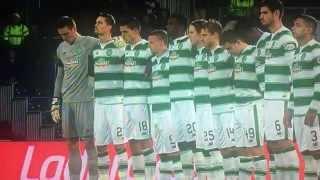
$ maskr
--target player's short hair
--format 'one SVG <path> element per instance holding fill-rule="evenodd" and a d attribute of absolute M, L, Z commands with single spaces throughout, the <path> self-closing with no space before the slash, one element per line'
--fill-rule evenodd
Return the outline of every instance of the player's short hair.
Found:
<path fill-rule="evenodd" d="M 165 30 L 157 29 L 149 33 L 149 36 L 156 36 L 163 41 L 164 41 L 165 44 L 168 45 L 168 36 L 166 31 Z"/>
<path fill-rule="evenodd" d="M 107 24 L 112 26 L 116 24 L 115 18 L 110 14 L 105 12 L 100 12 L 98 16 L 104 17 L 106 22 L 107 22 Z"/>
<path fill-rule="evenodd" d="M 306 24 L 308 26 L 312 28 L 312 34 L 315 34 L 317 27 L 318 20 L 314 17 L 310 15 L 304 14 L 299 14 L 301 15 L 297 15 L 294 19 L 298 19 L 299 18 L 303 20 Z"/>
<path fill-rule="evenodd" d="M 232 26 L 229 27 L 224 30 L 223 31 L 222 35 L 223 37 L 221 39 L 223 44 L 223 41 L 231 42 L 233 41 L 240 40 L 246 43 L 251 44 L 255 44 L 257 40 L 260 36 L 259 34 L 260 30 L 253 21 L 248 18 L 250 17 L 246 17 L 242 18 L 239 18 L 241 19 L 232 22 Z M 228 30 L 228 34 L 223 32 L 227 32 Z M 230 37 L 226 37 L 229 36 L 230 34 Z"/>
<path fill-rule="evenodd" d="M 234 28 L 227 30 L 222 33 L 222 38 L 221 40 L 223 44 L 227 42 L 231 43 L 235 43 L 238 40 L 248 43 L 249 41 L 248 35 L 250 32 L 250 26 L 247 26 L 248 23 L 242 22 L 243 21 L 238 21 L 235 24 Z"/>
<path fill-rule="evenodd" d="M 170 15 L 168 19 L 175 19 L 177 23 L 179 26 L 184 28 L 185 29 L 186 29 L 187 23 L 187 18 L 185 16 L 178 14 L 173 14 L 171 15 Z"/>
<path fill-rule="evenodd" d="M 121 18 L 119 22 L 119 26 L 126 26 L 131 29 L 133 30 L 136 29 L 140 32 L 141 28 L 141 24 L 139 20 L 135 17 L 123 17 L 125 18 Z"/>
<path fill-rule="evenodd" d="M 283 3 L 279 0 L 262 0 L 259 5 L 259 8 L 264 7 L 268 7 L 268 9 L 272 12 L 276 12 L 274 11 L 279 10 L 280 14 L 280 19 L 283 16 L 284 12 L 284 8 Z"/>
<path fill-rule="evenodd" d="M 220 22 L 214 19 L 209 19 L 207 23 L 205 24 L 204 28 L 207 29 L 210 34 L 217 33 L 218 33 L 219 36 L 221 36 L 222 30 L 222 26 Z"/>
<path fill-rule="evenodd" d="M 189 24 L 193 26 L 194 26 L 196 31 L 199 33 L 200 33 L 202 29 L 204 29 L 206 24 L 208 21 L 204 19 L 197 19 L 193 21 Z"/>
<path fill-rule="evenodd" d="M 238 40 L 242 40 L 243 42 L 243 37 L 241 37 L 241 35 L 235 30 L 228 30 L 223 32 L 221 40 L 222 44 L 229 43 L 234 43 Z"/>
<path fill-rule="evenodd" d="M 76 27 L 76 25 L 75 21 L 72 17 L 66 16 L 62 16 L 57 20 L 56 27 L 57 29 L 64 28 L 64 27 L 68 27 L 70 29 Z"/>

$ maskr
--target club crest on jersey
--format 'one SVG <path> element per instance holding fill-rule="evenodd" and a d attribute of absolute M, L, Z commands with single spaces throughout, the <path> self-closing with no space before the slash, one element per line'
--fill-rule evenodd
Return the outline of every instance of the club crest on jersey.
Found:
<path fill-rule="evenodd" d="M 106 52 L 106 54 L 109 58 L 112 54 L 112 49 L 107 49 Z"/>
<path fill-rule="evenodd" d="M 285 50 L 290 51 L 297 49 L 296 48 L 296 44 L 294 43 L 287 43 L 284 47 Z"/>
<path fill-rule="evenodd" d="M 262 58 L 266 57 L 266 49 L 258 49 L 257 53 L 257 57 Z"/>
<path fill-rule="evenodd" d="M 176 60 L 178 57 L 178 55 L 176 51 L 170 51 L 169 58 L 173 60 Z"/>

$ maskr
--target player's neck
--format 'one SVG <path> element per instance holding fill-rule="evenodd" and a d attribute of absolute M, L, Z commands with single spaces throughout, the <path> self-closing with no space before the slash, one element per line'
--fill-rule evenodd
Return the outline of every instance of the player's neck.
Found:
<path fill-rule="evenodd" d="M 202 43 L 198 43 L 194 46 L 198 49 L 200 49 L 204 46 L 203 45 Z"/>
<path fill-rule="evenodd" d="M 313 36 L 309 35 L 306 35 L 306 36 L 300 39 L 298 39 L 299 46 L 302 47 L 303 46 L 313 39 Z"/>
<path fill-rule="evenodd" d="M 67 42 L 71 45 L 75 42 L 78 37 L 80 37 L 80 35 L 77 31 L 74 35 L 74 36 L 71 42 Z"/>
<path fill-rule="evenodd" d="M 133 39 L 131 43 L 132 45 L 136 45 L 140 40 L 141 42 L 142 37 L 141 39 L 141 36 L 137 36 L 134 38 Z"/>
<path fill-rule="evenodd" d="M 268 28 L 272 34 L 273 33 L 274 33 L 278 31 L 283 25 L 281 21 L 276 21 Z"/>
<path fill-rule="evenodd" d="M 218 41 L 214 41 L 216 42 L 213 42 L 209 48 L 209 49 L 213 50 L 214 49 L 220 45 Z"/>
<path fill-rule="evenodd" d="M 111 41 L 112 39 L 112 38 L 111 34 L 102 34 L 104 35 L 99 35 L 99 39 L 101 43 L 105 43 Z"/>
<path fill-rule="evenodd" d="M 159 57 L 164 54 L 167 50 L 168 49 L 164 48 L 162 49 L 158 52 L 156 54 L 157 57 Z"/>

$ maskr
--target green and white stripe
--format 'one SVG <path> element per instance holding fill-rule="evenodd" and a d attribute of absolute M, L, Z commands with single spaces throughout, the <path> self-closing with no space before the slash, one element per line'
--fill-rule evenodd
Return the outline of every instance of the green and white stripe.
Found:
<path fill-rule="evenodd" d="M 257 49 L 253 46 L 249 46 L 242 50 L 242 51 L 239 56 L 235 57 L 234 72 L 234 86 L 236 101 L 238 103 L 245 103 L 263 98 L 260 90 L 256 72 L 255 49 Z"/>
<path fill-rule="evenodd" d="M 210 104 L 210 89 L 208 75 L 208 69 L 209 67 L 207 49 L 203 48 L 199 48 L 197 51 L 194 68 L 194 93 L 195 97 L 194 100 L 195 104 Z"/>
<path fill-rule="evenodd" d="M 293 37 L 291 32 L 287 27 L 282 26 L 277 32 L 271 34 L 262 36 L 263 39 L 258 41 L 257 46 L 257 53 L 258 61 L 263 62 L 264 58 L 264 66 L 263 70 L 264 78 L 259 77 L 260 82 L 262 79 L 264 83 L 264 99 L 270 99 L 289 100 L 290 96 L 290 90 L 291 78 L 290 65 L 293 60 L 295 51 L 297 47 L 297 42 Z M 258 73 L 261 74 L 261 72 Z"/>
<path fill-rule="evenodd" d="M 305 44 L 304 46 L 300 47 L 295 56 L 294 60 L 292 64 L 292 76 L 293 82 L 292 84 L 293 96 L 294 114 L 299 116 L 300 115 L 305 115 L 309 108 L 316 111 L 320 111 L 320 43 L 314 40 L 312 40 Z"/>
<path fill-rule="evenodd" d="M 149 103 L 152 104 L 152 110 L 153 112 L 170 110 L 170 98 L 169 93 L 170 89 L 169 76 L 169 51 L 164 52 L 161 56 L 154 56 L 152 59 L 152 87 L 151 94 L 149 98 Z"/>
<path fill-rule="evenodd" d="M 208 72 L 210 87 L 210 97 L 211 103 L 213 107 L 213 112 L 217 113 L 221 112 L 230 111 L 234 107 L 234 103 L 235 99 L 233 88 L 233 73 L 234 59 L 226 50 L 219 46 L 209 52 L 208 60 L 209 64 L 209 68 Z"/>
<path fill-rule="evenodd" d="M 94 60 L 95 82 L 95 101 L 100 104 L 114 104 L 123 102 L 123 64 L 124 48 L 120 47 L 117 47 L 113 40 L 103 46 L 99 44 L 93 51 L 92 55 Z"/>
<path fill-rule="evenodd" d="M 263 92 L 265 89 L 264 75 L 265 61 L 266 57 L 265 56 L 265 51 L 264 47 L 265 47 L 267 42 L 270 41 L 272 35 L 270 33 L 266 32 L 262 34 L 262 35 L 258 41 L 256 47 L 256 66 L 257 76 L 259 83 L 260 88 Z"/>
<path fill-rule="evenodd" d="M 146 65 L 150 62 L 152 55 L 150 50 L 148 46 L 148 42 L 143 39 L 134 45 L 127 44 L 125 51 L 124 64 L 124 104 L 132 104 L 147 103 L 147 101 L 151 85 L 151 82 L 145 74 Z"/>
<path fill-rule="evenodd" d="M 192 100 L 194 96 L 193 83 L 194 78 L 193 77 L 193 68 L 195 57 L 193 56 L 192 47 L 190 40 L 187 36 L 183 36 L 174 40 L 174 45 L 170 46 L 169 59 L 169 71 L 170 91 L 170 95 L 171 101 Z"/>

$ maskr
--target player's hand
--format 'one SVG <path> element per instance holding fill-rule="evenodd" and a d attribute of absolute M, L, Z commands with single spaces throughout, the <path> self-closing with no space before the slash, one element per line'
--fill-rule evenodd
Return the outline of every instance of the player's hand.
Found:
<path fill-rule="evenodd" d="M 53 98 L 52 101 L 51 112 L 51 116 L 54 122 L 57 123 L 59 122 L 61 118 L 60 114 L 60 110 L 59 99 L 57 98 Z"/>
<path fill-rule="evenodd" d="M 308 126 L 313 126 L 313 125 L 315 121 L 316 115 L 317 117 L 317 112 L 315 110 L 309 109 L 306 115 L 304 120 L 304 124 Z"/>
<path fill-rule="evenodd" d="M 292 122 L 291 124 L 293 115 L 292 111 L 287 110 L 284 112 L 283 123 L 286 128 L 292 128 Z"/>

